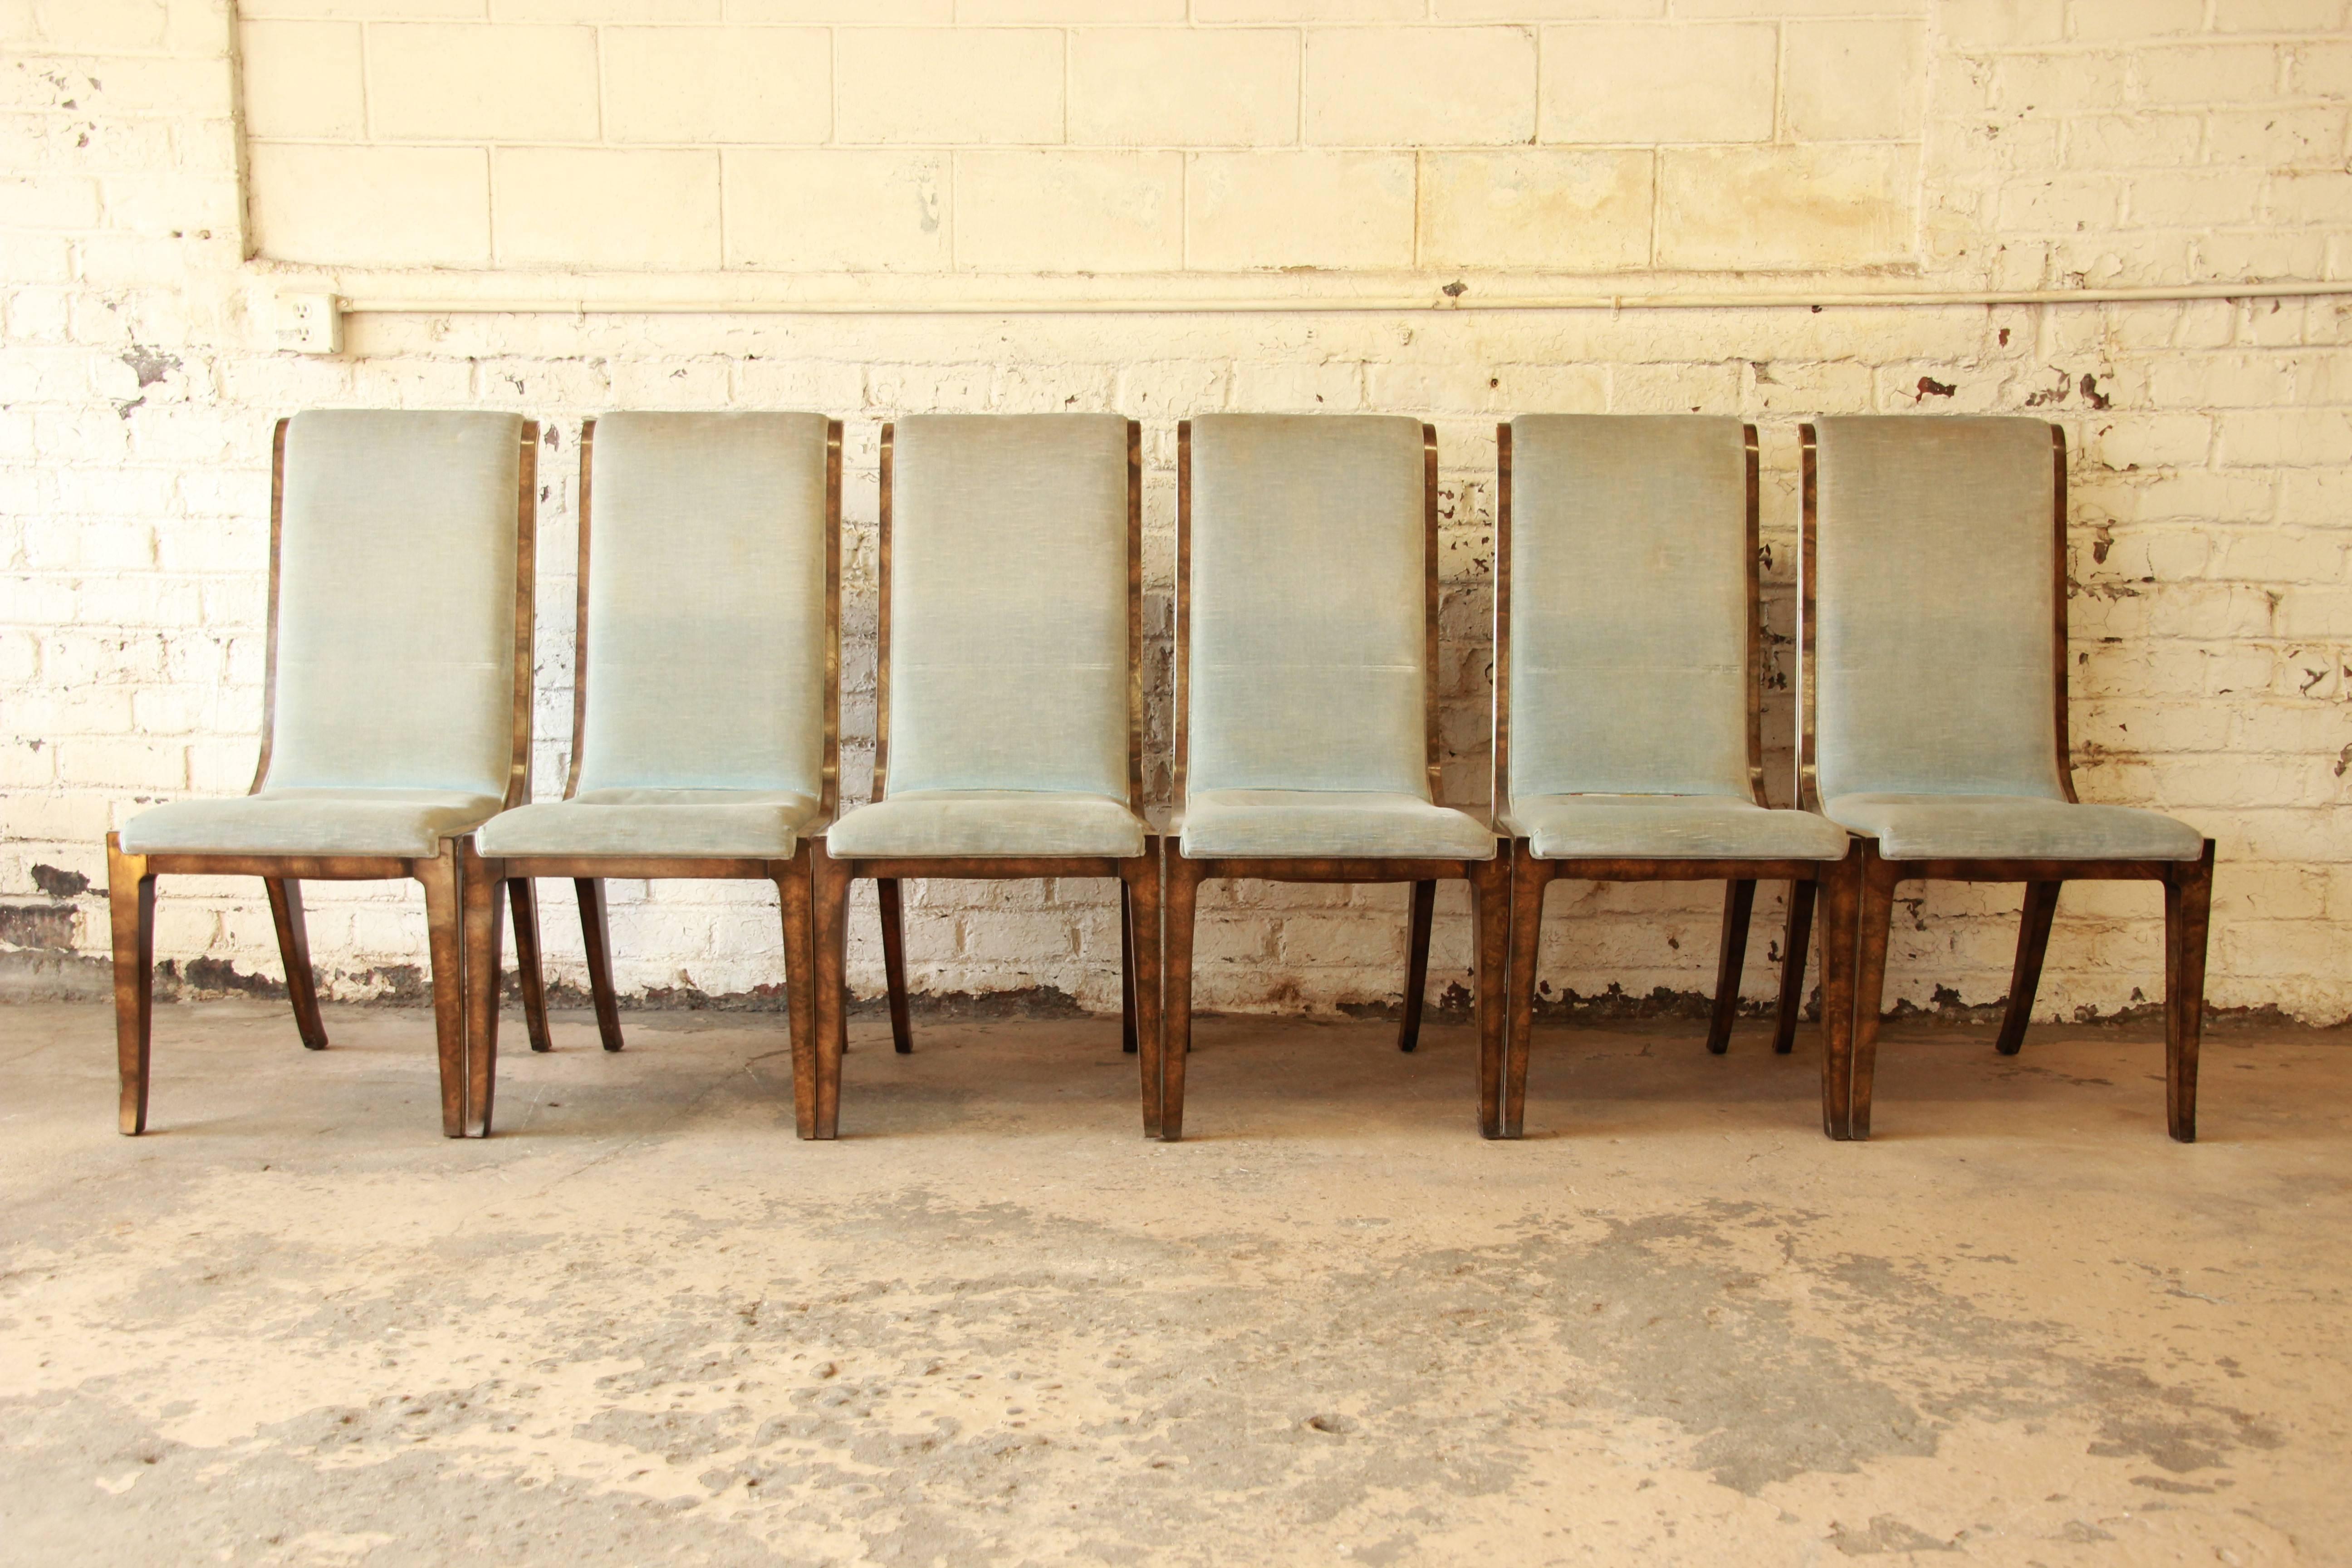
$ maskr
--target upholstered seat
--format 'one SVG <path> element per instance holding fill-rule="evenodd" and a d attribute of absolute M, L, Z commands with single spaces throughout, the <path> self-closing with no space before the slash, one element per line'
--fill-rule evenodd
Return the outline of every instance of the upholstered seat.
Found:
<path fill-rule="evenodd" d="M 2137 808 L 2074 803 L 2030 795 L 1852 794 L 1827 802 L 1827 815 L 1851 831 L 1874 839 L 1877 853 L 1888 859 L 2059 859 L 2193 860 L 2202 853 L 2203 840 L 2199 831 L 2159 813 Z"/>
<path fill-rule="evenodd" d="M 432 857 L 443 839 L 470 831 L 499 811 L 499 797 L 460 791 L 349 787 L 272 788 L 245 797 L 190 799 L 160 806 L 133 816 L 121 834 L 121 848 L 131 853 L 258 853 L 285 855 Z"/>
<path fill-rule="evenodd" d="M 1197 858 L 1393 858 L 1486 860 L 1496 856 L 1497 841 L 1492 830 L 1465 812 L 1433 805 L 1421 796 L 1397 792 L 1257 789 L 1196 790 L 1188 795 L 1180 839 L 1183 854 Z"/>
<path fill-rule="evenodd" d="M 837 857 L 893 858 L 1000 857 L 1003 858 L 1101 857 L 1126 858 L 1142 854 L 1147 827 L 1123 800 L 1085 793 L 1006 790 L 922 790 L 898 794 L 851 813 L 828 833 L 828 852 Z"/>
<path fill-rule="evenodd" d="M 619 858 L 789 859 L 795 851 L 797 831 L 820 815 L 820 802 L 813 796 L 789 791 L 609 788 L 580 792 L 569 800 L 527 805 L 497 816 L 477 837 L 482 853 L 488 857 L 615 857 Z"/>
<path fill-rule="evenodd" d="M 1759 860 L 1836 860 L 1847 851 L 1847 835 L 1840 828 L 1812 812 L 1767 809 L 1748 799 L 1721 795 L 1570 794 L 1513 797 L 1503 826 L 1528 843 L 1528 852 L 1543 859 L 1626 858 Z"/>

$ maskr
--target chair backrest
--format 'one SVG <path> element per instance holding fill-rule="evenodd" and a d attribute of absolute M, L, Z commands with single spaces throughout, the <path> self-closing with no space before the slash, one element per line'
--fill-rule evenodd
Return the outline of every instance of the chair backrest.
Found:
<path fill-rule="evenodd" d="M 1405 416 L 1206 416 L 1180 427 L 1179 789 L 1381 790 L 1435 798 L 1432 667 L 1434 663 L 1436 567 L 1434 431 Z"/>
<path fill-rule="evenodd" d="M 1799 765 L 1821 801 L 1853 793 L 2002 794 L 2071 799 L 2064 741 L 2063 442 L 2054 426 L 2024 417 L 1875 417 L 1829 418 L 1804 428 L 1805 539 L 1801 552 L 1806 731 Z"/>
<path fill-rule="evenodd" d="M 517 801 L 527 792 L 536 426 L 512 414 L 354 411 L 307 411 L 279 424 L 276 439 L 265 746 L 254 786 L 445 788 Z"/>
<path fill-rule="evenodd" d="M 1501 502 L 1497 531 L 1496 676 L 1496 801 L 1550 794 L 1612 793 L 1755 796 L 1761 766 L 1753 667 L 1757 594 L 1757 456 L 1754 429 L 1735 419 L 1706 416 L 1523 416 L 1498 432 Z"/>
<path fill-rule="evenodd" d="M 834 782 L 837 657 L 839 426 L 820 415 L 782 413 L 620 413 L 590 422 L 582 447 L 580 624 L 571 792 L 604 787 L 753 789 L 800 793 L 830 806 Z"/>
<path fill-rule="evenodd" d="M 925 789 L 1003 789 L 1104 794 L 1140 808 L 1140 484 L 1139 426 L 1114 414 L 1021 416 L 925 416 L 885 426 L 882 455 L 881 607 L 875 796 Z"/>

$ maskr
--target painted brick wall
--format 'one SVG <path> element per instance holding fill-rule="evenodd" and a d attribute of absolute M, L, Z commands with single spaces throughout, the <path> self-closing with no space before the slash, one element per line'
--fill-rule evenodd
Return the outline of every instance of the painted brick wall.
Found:
<path fill-rule="evenodd" d="M 1768 617 L 1784 639 L 1790 618 L 1796 423 L 1804 414 L 2031 409 L 2066 425 L 2074 458 L 2074 730 L 2084 795 L 2173 810 L 2219 839 L 2212 1001 L 2330 1022 L 2352 1014 L 2352 299 L 2112 305 L 1545 313 L 787 317 L 709 315 L 358 315 L 331 359 L 269 353 L 261 309 L 280 275 L 246 259 L 235 38 L 221 0 L 0 0 L 0 954 L 11 991 L 89 984 L 106 943 L 100 836 L 141 805 L 250 780 L 259 709 L 269 423 L 316 404 L 513 407 L 550 427 L 541 520 L 538 779 L 553 793 L 568 742 L 572 483 L 579 420 L 612 406 L 814 407 L 849 420 L 848 794 L 864 788 L 872 707 L 875 455 L 879 421 L 912 411 L 1114 407 L 1146 425 L 1154 747 L 1164 751 L 1174 420 L 1213 409 L 1393 410 L 1435 420 L 1447 508 L 1444 685 L 1453 797 L 1485 796 L 1486 551 L 1496 418 L 1522 411 L 1702 409 L 1756 418 L 1765 433 Z M 1914 216 L 1881 270 L 1931 287 L 2109 285 L 2352 276 L 2343 0 L 1197 0 L 1057 9 L 1045 1 L 856 6 L 858 18 L 981 26 L 1058 51 L 1056 158 L 1171 159 L 1182 164 L 1180 240 L 1144 226 L 1117 241 L 1212 267 L 1290 266 L 1352 258 L 1308 252 L 1286 226 L 1292 197 L 1261 191 L 1217 231 L 1192 202 L 1215 158 L 1363 159 L 1404 172 L 1412 198 L 1370 266 L 1520 263 L 1531 232 L 1625 289 L 1672 268 L 1807 264 L 1775 258 L 1779 190 L 1853 205 L 1843 151 L 1916 160 L 1897 195 Z M 480 151 L 402 140 L 374 91 L 377 16 L 593 30 L 580 18 L 774 24 L 787 34 L 835 18 L 797 0 L 264 0 L 249 26 L 326 27 L 303 72 L 254 93 L 254 170 L 268 243 L 268 145 L 484 160 L 501 205 L 482 208 L 470 259 L 586 267 L 609 289 L 661 292 L 662 237 L 615 224 L 557 167 L 565 158 L 701 156 L 692 147 L 753 117 L 742 158 L 790 184 L 792 159 L 823 159 L 845 204 L 918 154 L 944 158 L 937 181 L 894 187 L 946 216 L 860 256 L 877 267 L 1028 267 L 1040 237 L 972 144 L 1028 97 L 942 66 L 917 102 L 855 106 L 856 28 L 832 29 L 828 141 L 787 142 L 805 100 L 641 92 L 604 61 L 578 112 L 594 134 L 475 133 Z M 1234 889 L 1203 899 L 1200 994 L 1205 1006 L 1329 1009 L 1393 1000 L 1402 976 L 1402 898 L 1395 889 Z M 1107 889 L 931 884 L 917 891 L 908 935 L 921 986 L 948 992 L 1050 987 L 1115 1004 L 1116 924 Z M 1568 888 L 1554 893 L 1543 982 L 1556 996 L 1702 991 L 1710 982 L 1716 906 L 1692 891 Z M 771 896 L 687 884 L 614 888 L 616 960 L 631 991 L 732 996 L 774 983 L 780 949 Z M 2070 889 L 2042 993 L 2044 1014 L 2114 1013 L 2161 979 L 2156 900 L 2145 888 Z M 1987 1003 L 2005 992 L 2016 895 L 1938 886 L 1897 919 L 1894 995 Z M 1352 59 L 1338 79 L 1394 68 L 1394 35 L 1341 25 L 1534 37 L 1517 120 L 1483 92 L 1316 97 L 1318 50 Z M 1472 175 L 1429 177 L 1433 161 L 1628 157 L 1636 173 L 1591 198 L 1645 204 L 1641 226 L 1570 221 L 1448 230 L 1449 202 L 1494 214 Z M 362 997 L 409 984 L 425 950 L 414 893 L 314 889 L 313 945 L 331 991 Z M 206 981 L 277 973 L 266 906 L 250 884 L 167 885 L 158 949 Z M 1224 101 L 1086 89 L 1091 57 L 1111 68 L 1152 24 L 1195 56 L 1181 79 L 1237 83 Z M 379 261 L 435 261 L 382 198 L 292 211 Z M 717 254 L 747 268 L 842 265 L 824 225 L 735 250 L 730 221 Z M 1716 89 L 1752 26 L 1771 36 L 1769 120 Z M 1433 987 L 1465 979 L 1467 911 L 1450 888 L 1442 901 Z M 1767 690 L 1773 781 L 1784 792 L 1790 722 L 1784 662 Z M 327 89 L 355 46 L 367 85 L 363 122 Z M 550 886 L 557 972 L 576 982 L 576 924 Z M 971 46 L 962 26 L 908 37 L 910 54 Z M 562 95 L 520 90 L 501 112 L 554 114 Z M 1657 42 L 1612 58 L 1601 41 L 1639 23 Z M 852 975 L 871 991 L 879 967 L 863 922 Z M 1764 931 L 1745 989 L 1769 995 Z M 1851 40 L 1809 67 L 1806 38 Z"/>

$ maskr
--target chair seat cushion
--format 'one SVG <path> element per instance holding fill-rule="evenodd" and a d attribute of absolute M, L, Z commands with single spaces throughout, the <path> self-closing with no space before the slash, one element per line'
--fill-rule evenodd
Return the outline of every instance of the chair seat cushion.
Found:
<path fill-rule="evenodd" d="M 1147 826 L 1123 802 L 1108 796 L 1072 792 L 944 789 L 895 795 L 846 814 L 826 832 L 827 851 L 835 858 L 982 858 L 1094 857 L 1129 859 L 1143 854 Z"/>
<path fill-rule="evenodd" d="M 1202 791 L 1189 795 L 1181 832 L 1181 853 L 1192 858 L 1359 858 L 1486 860 L 1497 853 L 1496 834 L 1470 815 L 1402 793 L 1235 789 Z"/>
<path fill-rule="evenodd" d="M 1750 859 L 1838 860 L 1847 853 L 1848 835 L 1822 816 L 1805 811 L 1768 809 L 1738 796 L 1654 795 L 1554 795 L 1514 799 L 1504 823 L 1509 831 L 1526 839 L 1536 858 Z"/>
<path fill-rule="evenodd" d="M 1989 858 L 2043 859 L 2192 860 L 2202 855 L 2203 837 L 2198 830 L 2161 814 L 2135 808 L 2078 804 L 2035 796 L 1849 794 L 1827 803 L 1828 817 L 1859 835 L 1876 838 L 1880 855 L 1890 859 Z"/>
<path fill-rule="evenodd" d="M 499 811 L 499 798 L 459 792 L 391 788 L 287 787 L 240 797 L 194 799 L 166 805 L 133 816 L 121 833 L 122 847 L 131 854 L 247 853 L 316 856 L 346 855 L 423 858 L 437 855 L 441 839 L 467 833 Z"/>
<path fill-rule="evenodd" d="M 478 849 L 488 857 L 585 857 L 784 859 L 795 853 L 797 830 L 815 816 L 819 802 L 800 793 L 773 790 L 615 789 L 583 791 L 570 800 L 525 805 L 494 817 L 478 835 Z"/>

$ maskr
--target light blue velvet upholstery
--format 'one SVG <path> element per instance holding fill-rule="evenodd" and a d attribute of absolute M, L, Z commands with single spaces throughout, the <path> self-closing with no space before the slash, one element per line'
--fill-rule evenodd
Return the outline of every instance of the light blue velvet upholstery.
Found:
<path fill-rule="evenodd" d="M 1183 854 L 1192 858 L 1388 858 L 1485 860 L 1497 853 L 1497 839 L 1489 828 L 1464 812 L 1431 804 L 1423 795 L 1399 792 L 1250 790 L 1190 791 L 1180 831 Z"/>
<path fill-rule="evenodd" d="M 1827 801 L 1828 815 L 1854 832 L 1877 838 L 1879 853 L 1890 859 L 1967 858 L 2190 860 L 2202 854 L 2202 834 L 2160 812 L 2015 795 L 1853 794 Z"/>
<path fill-rule="evenodd" d="M 1068 791 L 928 790 L 901 794 L 894 790 L 886 799 L 847 813 L 826 835 L 827 851 L 837 858 L 1039 857 L 1104 857 L 1129 859 L 1143 853 L 1146 826 L 1122 799 Z"/>
<path fill-rule="evenodd" d="M 1836 859 L 1845 855 L 1846 835 L 1814 814 L 1759 807 L 1748 777 L 1747 456 L 1744 428 L 1738 419 L 1698 416 L 1537 416 L 1513 421 L 1507 830 L 1525 838 L 1538 858 Z"/>
<path fill-rule="evenodd" d="M 827 419 L 812 414 L 616 413 L 596 422 L 591 462 L 588 611 L 583 655 L 587 695 L 578 787 L 570 800 L 528 805 L 488 823 L 478 838 L 485 856 L 787 858 L 819 810 L 824 752 Z"/>
<path fill-rule="evenodd" d="M 1820 793 L 1832 817 L 1858 833 L 1878 837 L 1888 858 L 2191 858 L 2201 852 L 2201 835 L 2157 814 L 2068 805 L 2058 772 L 2054 710 L 2054 477 L 2051 427 L 2041 420 L 1997 417 L 1836 417 L 1819 421 L 1814 646 Z"/>
<path fill-rule="evenodd" d="M 1112 415 L 921 416 L 895 424 L 893 453 L 886 799 L 846 814 L 826 835 L 835 857 L 1139 856 L 1146 827 L 1130 808 L 1127 421 Z"/>
<path fill-rule="evenodd" d="M 504 414 L 327 410 L 296 415 L 287 429 L 279 546 L 274 710 L 270 764 L 263 791 L 248 798 L 178 802 L 133 817 L 121 834 L 126 851 L 433 855 L 441 837 L 464 833 L 498 809 L 511 769 L 520 416 Z"/>
<path fill-rule="evenodd" d="M 1432 804 L 1427 769 L 1426 685 L 1427 546 L 1423 427 L 1415 419 L 1390 416 L 1209 416 L 1192 421 L 1187 778 L 1180 845 L 1192 858 L 1388 857 L 1486 859 L 1496 852 L 1493 832 L 1465 814 Z"/>
<path fill-rule="evenodd" d="M 1528 841 L 1528 850 L 1538 858 L 1749 859 L 1838 860 L 1846 854 L 1848 840 L 1843 829 L 1809 811 L 1766 809 L 1748 797 L 1646 794 L 1515 795 L 1504 821 L 1507 830 Z"/>

